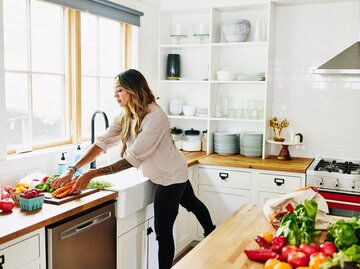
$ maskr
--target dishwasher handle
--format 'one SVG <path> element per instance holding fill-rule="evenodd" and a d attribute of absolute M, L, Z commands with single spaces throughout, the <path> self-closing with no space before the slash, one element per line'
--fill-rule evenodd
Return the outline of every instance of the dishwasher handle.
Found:
<path fill-rule="evenodd" d="M 109 211 L 104 213 L 103 213 L 100 215 L 89 220 L 87 220 L 79 224 L 64 231 L 60 233 L 60 239 L 62 240 L 80 233 L 83 231 L 91 228 L 110 218 L 111 216 L 111 212 Z"/>

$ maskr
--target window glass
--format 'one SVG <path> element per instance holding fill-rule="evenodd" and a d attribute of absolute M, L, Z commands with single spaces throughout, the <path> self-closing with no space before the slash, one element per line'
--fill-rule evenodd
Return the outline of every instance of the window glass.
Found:
<path fill-rule="evenodd" d="M 114 116 L 120 113 L 120 109 L 121 109 L 119 105 L 114 97 L 114 79 L 112 78 L 101 78 L 100 81 L 100 109 L 106 113 L 111 123 L 114 117 Z"/>
<path fill-rule="evenodd" d="M 81 71 L 83 75 L 96 75 L 97 67 L 97 18 L 95 15 L 91 15 L 87 13 L 81 13 Z"/>
<path fill-rule="evenodd" d="M 81 42 L 82 82 L 82 139 L 89 139 L 91 134 L 91 117 L 95 110 L 100 110 L 106 113 L 110 124 L 115 115 L 119 113 L 120 109 L 114 98 L 113 88 L 115 76 L 123 70 L 124 62 L 124 58 L 122 55 L 122 25 L 120 22 L 87 14 L 88 13 L 81 13 Z M 98 119 L 95 125 L 96 129 L 94 133 L 98 134 L 104 131 L 104 124 L 102 119 Z"/>
<path fill-rule="evenodd" d="M 119 22 L 110 19 L 100 18 L 99 21 L 99 44 L 100 48 L 99 59 L 99 72 L 100 76 L 108 76 L 113 77 L 120 72 L 121 54 L 121 26 Z"/>
<path fill-rule="evenodd" d="M 27 70 L 27 50 L 26 13 L 26 1 L 22 0 L 3 0 L 3 12 L 4 34 L 4 53 L 5 69 L 20 70 Z"/>
<path fill-rule="evenodd" d="M 32 1 L 31 12 L 31 32 L 32 54 L 32 65 L 33 71 L 61 72 L 62 46 L 62 8 L 56 5 L 49 4 L 43 3 L 45 2 Z"/>
<path fill-rule="evenodd" d="M 97 96 L 97 85 L 96 78 L 92 77 L 82 77 L 82 90 L 81 94 L 82 118 L 82 137 L 85 138 L 90 138 L 91 122 L 91 117 L 93 113 L 97 108 L 97 102 L 96 104 Z"/>
<path fill-rule="evenodd" d="M 60 75 L 33 75 L 32 80 L 33 85 L 32 89 L 33 103 L 33 114 L 32 123 L 33 143 L 52 143 L 61 140 L 65 137 L 66 128 L 65 127 L 66 122 L 63 113 L 65 111 L 62 93 L 62 79 Z"/>
<path fill-rule="evenodd" d="M 6 73 L 5 76 L 5 91 L 6 99 L 5 97 L 6 109 L 6 118 L 7 140 L 8 148 L 14 148 L 14 145 L 21 144 L 25 144 L 29 143 L 29 116 L 28 112 L 29 108 L 28 103 L 28 80 L 26 74 Z"/>

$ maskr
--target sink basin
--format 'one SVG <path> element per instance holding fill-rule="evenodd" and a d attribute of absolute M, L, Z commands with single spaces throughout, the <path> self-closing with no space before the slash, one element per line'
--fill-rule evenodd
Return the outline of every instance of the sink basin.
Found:
<path fill-rule="evenodd" d="M 112 184 L 112 186 L 105 189 L 118 192 L 117 215 L 118 218 L 124 218 L 133 213 L 145 207 L 153 202 L 154 196 L 154 189 L 155 185 L 147 178 L 142 175 L 136 168 L 130 168 L 118 173 L 99 177 L 95 180 L 102 180 L 108 182 Z"/>

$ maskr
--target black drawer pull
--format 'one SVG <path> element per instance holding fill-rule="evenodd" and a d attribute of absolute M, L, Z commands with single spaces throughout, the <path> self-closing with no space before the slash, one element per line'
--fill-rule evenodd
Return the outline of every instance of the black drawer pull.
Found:
<path fill-rule="evenodd" d="M 153 230 L 150 226 L 147 230 L 147 235 L 151 234 L 153 231 Z"/>
<path fill-rule="evenodd" d="M 275 182 L 277 186 L 280 186 L 285 183 L 285 180 L 281 178 L 274 178 L 274 184 Z"/>
<path fill-rule="evenodd" d="M 229 176 L 229 174 L 227 173 L 220 172 L 219 175 L 219 177 L 223 180 L 227 179 Z"/>
<path fill-rule="evenodd" d="M 5 265 L 5 259 L 4 255 L 1 255 L 0 258 L 0 269 L 4 268 L 2 266 L 4 263 Z"/>

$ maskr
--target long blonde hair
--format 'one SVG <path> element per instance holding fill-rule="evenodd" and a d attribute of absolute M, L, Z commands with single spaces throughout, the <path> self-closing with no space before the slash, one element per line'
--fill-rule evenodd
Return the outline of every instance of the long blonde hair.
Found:
<path fill-rule="evenodd" d="M 149 111 L 147 106 L 152 103 L 156 103 L 155 98 L 144 76 L 138 71 L 134 69 L 128 69 L 115 77 L 115 79 L 119 81 L 120 86 L 126 89 L 126 91 L 130 94 L 130 98 L 128 104 L 123 107 L 123 113 L 121 118 L 120 123 L 122 127 L 120 135 L 121 140 L 123 145 L 121 153 L 121 157 L 124 157 L 127 147 L 126 143 L 131 136 L 133 131 L 136 138 L 139 133 L 139 131 L 142 120 Z M 132 127 L 132 120 L 135 123 Z"/>

